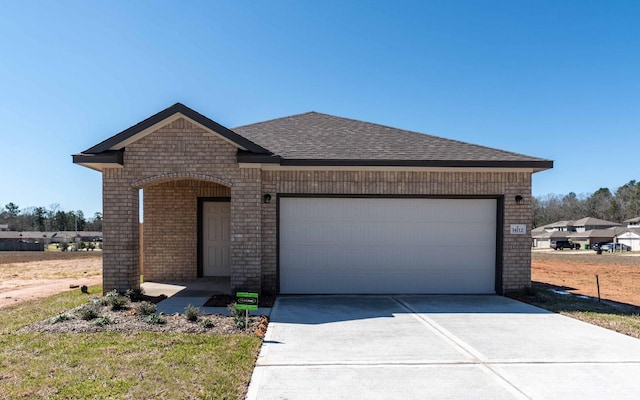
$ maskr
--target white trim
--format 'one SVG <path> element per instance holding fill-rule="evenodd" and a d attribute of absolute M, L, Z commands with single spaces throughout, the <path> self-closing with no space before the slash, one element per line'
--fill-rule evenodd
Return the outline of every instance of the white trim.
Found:
<path fill-rule="evenodd" d="M 80 165 L 99 172 L 103 172 L 103 170 L 109 168 L 113 168 L 118 169 L 123 168 L 123 165 L 111 163 L 77 163 L 77 165 Z"/>

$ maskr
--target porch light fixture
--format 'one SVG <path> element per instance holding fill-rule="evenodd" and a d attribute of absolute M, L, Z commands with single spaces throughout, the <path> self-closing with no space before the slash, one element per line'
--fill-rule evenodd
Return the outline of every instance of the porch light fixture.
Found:
<path fill-rule="evenodd" d="M 519 195 L 517 195 L 516 194 L 515 199 L 516 204 L 522 204 L 523 200 L 524 200 L 523 196 Z"/>
<path fill-rule="evenodd" d="M 263 195 L 263 203 L 267 204 L 270 203 L 272 195 L 268 194 L 268 193 Z"/>

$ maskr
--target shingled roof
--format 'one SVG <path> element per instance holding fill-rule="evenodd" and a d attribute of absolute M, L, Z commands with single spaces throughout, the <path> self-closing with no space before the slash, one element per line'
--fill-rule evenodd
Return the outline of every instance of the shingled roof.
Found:
<path fill-rule="evenodd" d="M 552 163 L 547 160 L 411 131 L 314 112 L 306 113 L 234 128 L 234 132 L 267 149 L 284 159 L 295 160 L 341 160 L 364 161 L 417 161 L 466 162 L 506 162 L 544 164 Z"/>
<path fill-rule="evenodd" d="M 524 168 L 536 171 L 553 168 L 553 161 L 401 129 L 314 112 L 310 112 L 229 129 L 182 104 L 178 103 L 80 153 L 73 156 L 73 162 L 99 170 L 110 165 L 124 163 L 123 152 L 127 145 L 177 118 L 186 118 L 238 147 L 237 160 L 242 163 L 259 163 L 289 166 L 382 166 Z"/>

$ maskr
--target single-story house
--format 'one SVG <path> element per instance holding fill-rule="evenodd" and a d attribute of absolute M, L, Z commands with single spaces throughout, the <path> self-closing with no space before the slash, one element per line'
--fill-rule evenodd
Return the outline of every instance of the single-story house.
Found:
<path fill-rule="evenodd" d="M 135 288 L 140 285 L 139 196 L 143 192 L 144 238 L 142 252 L 145 281 L 227 280 L 231 291 L 246 290 L 267 293 L 501 293 L 530 285 L 531 174 L 553 167 L 553 161 L 376 124 L 311 112 L 230 129 L 178 103 L 72 157 L 75 163 L 101 172 L 103 187 L 103 290 Z"/>

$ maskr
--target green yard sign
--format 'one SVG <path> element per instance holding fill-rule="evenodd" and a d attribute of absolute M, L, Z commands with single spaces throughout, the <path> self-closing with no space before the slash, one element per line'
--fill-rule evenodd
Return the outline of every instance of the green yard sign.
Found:
<path fill-rule="evenodd" d="M 258 310 L 258 294 L 256 293 L 241 292 L 237 292 L 236 309 L 241 310 L 253 311 Z"/>

